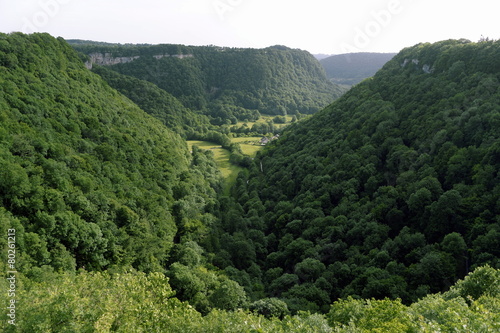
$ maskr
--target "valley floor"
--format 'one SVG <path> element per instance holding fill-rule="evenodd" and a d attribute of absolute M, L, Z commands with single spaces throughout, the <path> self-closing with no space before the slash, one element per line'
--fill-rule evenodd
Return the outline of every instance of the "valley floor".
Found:
<path fill-rule="evenodd" d="M 209 150 L 213 152 L 215 160 L 219 169 L 225 181 L 224 193 L 228 194 L 231 187 L 235 182 L 239 172 L 243 170 L 242 167 L 235 165 L 230 162 L 230 151 L 221 147 L 223 146 L 207 141 L 189 140 L 187 141 L 189 150 L 192 151 L 192 147 L 196 146 L 202 149 Z M 239 143 L 243 153 L 251 157 L 255 157 L 258 151 L 265 146 L 260 145 L 260 141 L 262 137 L 238 137 L 231 139 L 233 143 Z"/>

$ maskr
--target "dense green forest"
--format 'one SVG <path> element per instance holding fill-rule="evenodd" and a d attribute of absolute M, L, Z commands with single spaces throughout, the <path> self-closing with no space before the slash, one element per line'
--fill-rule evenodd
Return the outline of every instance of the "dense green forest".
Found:
<path fill-rule="evenodd" d="M 428 294 L 445 291 L 459 278 L 475 268 L 487 264 L 500 269 L 500 154 L 500 42 L 473 43 L 461 40 L 418 45 L 401 52 L 371 79 L 364 81 L 324 110 L 309 119 L 291 126 L 258 157 L 248 174 L 241 173 L 233 192 L 233 202 L 225 202 L 227 213 L 222 217 L 220 231 L 214 237 L 212 251 L 217 253 L 213 262 L 241 284 L 252 297 L 277 297 L 285 301 L 291 311 L 307 310 L 326 312 L 334 300 L 351 296 L 366 298 L 400 298 L 406 305 Z"/>
<path fill-rule="evenodd" d="M 56 270 L 73 270 L 84 267 L 91 270 L 100 270 L 115 266 L 130 266 L 142 271 L 163 271 L 175 242 L 194 240 L 201 236 L 214 218 L 216 192 L 221 187 L 219 175 L 213 162 L 203 151 L 196 150 L 190 155 L 184 140 L 109 86 L 98 76 L 87 70 L 74 51 L 65 41 L 41 34 L 28 35 L 12 34 L 0 36 L 1 105 L 0 142 L 0 195 L 2 222 L 10 221 L 16 230 L 22 271 L 29 272 L 32 267 L 50 265 Z"/>
<path fill-rule="evenodd" d="M 147 81 L 120 74 L 105 67 L 93 65 L 93 72 L 98 74 L 112 87 L 129 98 L 146 112 L 151 115 L 160 120 L 168 127 L 184 137 L 189 138 L 200 136 L 209 131 L 217 131 L 219 128 L 210 124 L 208 117 L 196 113 L 182 105 L 176 98 L 164 90 L 153 84 Z"/>
<path fill-rule="evenodd" d="M 262 50 L 187 47 L 179 45 L 147 46 L 80 43 L 80 51 L 94 48 L 121 57 L 141 57 L 131 62 L 111 67 L 86 68 L 87 57 L 62 40 L 46 34 L 0 34 L 0 224 L 2 256 L 0 275 L 3 332 L 393 332 L 476 331 L 493 332 L 500 328 L 499 174 L 499 42 L 449 41 L 406 48 L 371 79 L 364 81 L 325 109 L 307 119 L 295 122 L 253 159 L 243 155 L 238 145 L 230 141 L 229 127 L 234 117 L 286 112 L 266 109 L 274 101 L 293 113 L 308 113 L 328 102 L 332 85 L 324 85 L 320 65 L 309 63 L 309 54 L 277 46 Z M 185 143 L 188 138 L 217 142 L 231 151 L 231 160 L 243 168 L 228 197 L 223 191 L 224 184 L 213 153 Z M 170 83 L 166 76 L 156 82 L 140 75 L 141 60 L 185 71 L 194 81 L 180 75 L 188 95 L 177 94 L 160 85 Z M 254 71 L 255 59 L 264 61 L 261 74 L 272 79 L 261 81 Z M 8 322 L 7 313 L 15 300 L 15 326 Z M 263 97 L 263 103 L 247 109 L 243 102 Z M 237 111 L 214 116 L 219 104 Z M 309 78 L 300 89 L 289 82 Z M 208 64 L 229 61 L 225 70 Z M 131 65 L 129 74 L 114 69 Z M 274 90 L 278 81 L 290 86 Z M 240 75 L 249 75 L 247 82 L 238 82 Z M 173 55 L 156 60 L 155 54 Z M 279 81 L 280 75 L 297 77 Z M 286 118 L 275 117 L 275 124 Z"/>
<path fill-rule="evenodd" d="M 500 271 L 489 267 L 483 267 L 455 284 L 447 293 L 429 295 L 410 305 L 403 305 L 400 300 L 361 300 L 350 298 L 334 302 L 326 315 L 303 312 L 293 316 L 282 310 L 278 299 L 266 299 L 251 305 L 252 311 L 240 309 L 233 311 L 215 309 L 204 316 L 187 303 L 179 301 L 165 276 L 160 273 L 145 274 L 137 272 L 121 273 L 97 272 L 93 273 L 81 272 L 77 274 L 44 272 L 38 279 L 27 279 L 21 276 L 19 282 L 24 288 L 18 293 L 17 326 L 12 326 L 2 319 L 0 327 L 5 332 L 169 332 L 183 333 L 202 332 L 252 333 L 257 332 L 307 333 L 376 332 L 390 333 L 413 332 L 497 332 L 500 328 Z M 223 292 L 214 295 L 229 305 L 234 301 Z M 6 291 L 6 280 L 1 278 L 0 287 Z"/>
<path fill-rule="evenodd" d="M 362 53 L 356 53 L 336 55 L 319 60 L 325 71 L 328 79 L 337 84 L 349 85 L 350 86 L 358 83 L 367 78 L 371 77 L 389 61 L 397 54 L 394 53 L 370 53 L 366 52 Z"/>
<path fill-rule="evenodd" d="M 259 114 L 284 115 L 289 114 L 310 114 L 318 111 L 340 96 L 344 90 L 328 81 L 323 68 L 309 52 L 278 46 L 261 49 L 248 49 L 226 48 L 212 46 L 200 47 L 192 47 L 176 45 L 135 46 L 129 45 L 113 45 L 101 46 L 96 44 L 71 41 L 72 45 L 79 51 L 88 55 L 97 54 L 108 54 L 112 57 L 139 57 L 130 62 L 111 65 L 111 69 L 120 73 L 149 81 L 178 98 L 185 106 L 210 116 L 213 125 L 234 124 L 239 120 L 245 121 L 258 119 Z"/>

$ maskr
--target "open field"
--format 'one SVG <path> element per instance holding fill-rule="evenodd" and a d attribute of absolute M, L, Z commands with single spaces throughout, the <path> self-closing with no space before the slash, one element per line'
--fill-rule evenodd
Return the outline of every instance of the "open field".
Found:
<path fill-rule="evenodd" d="M 232 142 L 240 144 L 243 153 L 253 158 L 259 150 L 263 148 L 264 147 L 260 145 L 261 136 L 257 137 L 243 137 L 231 138 Z"/>
<path fill-rule="evenodd" d="M 231 154 L 227 149 L 223 149 L 220 145 L 207 141 L 191 140 L 186 141 L 191 152 L 193 146 L 195 145 L 202 149 L 213 151 L 215 161 L 225 181 L 224 193 L 228 194 L 231 186 L 235 182 L 239 172 L 244 168 L 231 164 L 229 160 Z M 262 137 L 239 137 L 230 139 L 235 143 L 239 143 L 243 153 L 253 158 L 259 150 L 263 148 L 259 142 Z"/>
<path fill-rule="evenodd" d="M 204 149 L 212 151 L 214 155 L 214 159 L 216 162 L 219 169 L 220 170 L 225 181 L 225 185 L 224 192 L 228 195 L 229 189 L 236 180 L 238 174 L 243 168 L 229 163 L 230 153 L 227 149 L 223 149 L 220 145 L 205 141 L 187 140 L 188 147 L 191 152 L 193 145 L 195 145 L 202 149 Z"/>

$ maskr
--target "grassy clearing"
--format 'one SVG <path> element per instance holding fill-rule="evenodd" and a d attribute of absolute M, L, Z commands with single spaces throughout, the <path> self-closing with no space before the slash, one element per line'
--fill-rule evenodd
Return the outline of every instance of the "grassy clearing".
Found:
<path fill-rule="evenodd" d="M 230 153 L 227 149 L 223 149 L 220 145 L 205 141 L 189 140 L 187 141 L 189 150 L 191 151 L 194 144 L 199 147 L 199 148 L 212 151 L 214 155 L 214 159 L 225 181 L 224 193 L 228 194 L 231 186 L 235 183 L 238 173 L 244 169 L 234 165 L 229 162 Z"/>
<path fill-rule="evenodd" d="M 239 172 L 243 170 L 243 168 L 230 163 L 230 153 L 227 149 L 223 149 L 220 145 L 207 141 L 191 140 L 186 141 L 191 152 L 193 146 L 195 145 L 202 149 L 209 150 L 214 154 L 214 159 L 225 181 L 224 193 L 229 194 L 230 188 L 235 182 Z M 232 142 L 240 144 L 243 153 L 253 158 L 259 150 L 263 148 L 260 144 L 260 139 L 263 137 L 245 137 L 231 138 Z"/>
<path fill-rule="evenodd" d="M 242 137 L 232 138 L 231 140 L 232 142 L 240 144 L 243 153 L 251 157 L 255 157 L 256 153 L 264 147 L 260 145 L 261 136 L 257 137 Z"/>

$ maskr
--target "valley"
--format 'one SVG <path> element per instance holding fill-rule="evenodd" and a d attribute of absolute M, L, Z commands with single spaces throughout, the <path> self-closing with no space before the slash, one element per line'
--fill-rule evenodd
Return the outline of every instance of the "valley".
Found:
<path fill-rule="evenodd" d="M 244 170 L 244 168 L 233 164 L 230 160 L 231 152 L 219 145 L 212 142 L 195 140 L 188 140 L 187 142 L 189 150 L 192 152 L 192 147 L 196 146 L 201 149 L 209 151 L 213 153 L 213 157 L 224 179 L 224 193 L 229 196 L 230 188 L 235 184 L 238 173 Z M 262 141 L 262 139 L 267 137 L 260 136 L 252 137 L 243 136 L 245 137 L 235 137 L 231 138 L 231 143 L 239 145 L 243 154 L 253 159 L 256 156 L 257 152 L 263 149 L 265 145 Z"/>
<path fill-rule="evenodd" d="M 0 330 L 7 332 L 152 332 L 369 332 L 498 331 L 500 320 L 500 203 L 500 41 L 451 40 L 409 46 L 380 66 L 375 74 L 354 83 L 349 90 L 330 81 L 323 66 L 308 52 L 278 45 L 262 49 L 229 48 L 210 46 L 112 44 L 56 38 L 44 33 L 0 35 L 0 229 L 5 236 L 15 230 L 17 326 L 1 321 Z M 0 289 L 8 290 L 8 261 L 0 261 Z M 0 236 L 0 249 L 11 247 L 12 241 Z M 351 70 L 344 79 L 359 79 Z"/>

